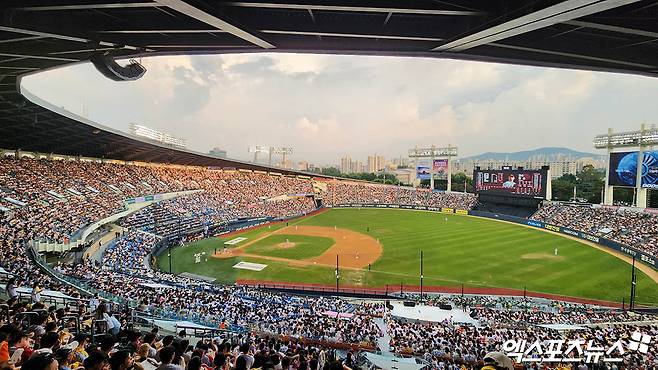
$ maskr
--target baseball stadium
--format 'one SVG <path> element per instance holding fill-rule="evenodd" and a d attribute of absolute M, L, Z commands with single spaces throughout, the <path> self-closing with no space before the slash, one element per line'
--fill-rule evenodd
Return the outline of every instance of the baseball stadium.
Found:
<path fill-rule="evenodd" d="M 589 164 L 564 172 L 564 160 L 550 162 L 501 160 L 494 165 L 481 160 L 465 171 L 458 147 L 438 136 L 407 150 L 393 182 L 383 165 L 361 178 L 341 169 L 287 166 L 292 147 L 249 146 L 253 161 L 191 150 L 185 140 L 134 123 L 127 132 L 74 112 L 33 90 L 31 82 L 54 72 L 88 65 L 101 77 L 128 87 L 149 74 L 142 59 L 186 56 L 335 55 L 359 57 L 451 60 L 456 64 L 476 62 L 652 78 L 658 75 L 658 1 L 551 1 L 291 1 L 125 0 L 10 0 L 0 5 L 0 196 L 0 370 L 251 370 L 509 370 L 513 369 L 582 370 L 658 369 L 658 209 L 658 127 L 642 123 L 633 131 L 601 127 L 589 137 L 573 136 L 602 153 L 600 170 Z M 76 92 L 47 85 L 53 95 L 73 96 Z M 339 149 L 324 144 L 315 151 L 337 156 Z M 194 77 L 186 94 L 196 98 Z M 100 100 L 110 92 L 98 87 Z"/>

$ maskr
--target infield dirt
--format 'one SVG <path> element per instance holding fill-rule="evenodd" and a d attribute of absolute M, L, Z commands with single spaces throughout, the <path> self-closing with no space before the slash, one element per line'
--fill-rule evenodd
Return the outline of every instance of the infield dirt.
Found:
<path fill-rule="evenodd" d="M 382 254 L 383 250 L 381 244 L 371 236 L 350 230 L 338 228 L 318 226 L 289 226 L 263 235 L 238 247 L 220 251 L 213 256 L 217 258 L 229 258 L 238 256 L 247 257 L 252 257 L 269 260 L 283 262 L 298 266 L 310 265 L 335 266 L 337 254 L 340 267 L 345 268 L 362 269 L 378 260 Z M 335 243 L 320 256 L 309 259 L 298 260 L 247 253 L 246 248 L 255 243 L 272 235 L 278 234 L 314 236 L 334 239 Z"/>

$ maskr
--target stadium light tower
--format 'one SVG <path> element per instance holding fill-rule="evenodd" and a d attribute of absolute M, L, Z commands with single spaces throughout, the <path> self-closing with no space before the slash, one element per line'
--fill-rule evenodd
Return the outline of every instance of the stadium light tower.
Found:
<path fill-rule="evenodd" d="M 257 163 L 259 153 L 268 153 L 268 165 L 271 166 L 272 164 L 272 155 L 282 155 L 282 163 L 281 167 L 285 167 L 285 161 L 287 155 L 292 155 L 294 149 L 291 147 L 276 147 L 269 145 L 256 145 L 248 147 L 249 153 L 254 153 L 254 158 L 253 162 Z"/>
<path fill-rule="evenodd" d="M 270 151 L 270 147 L 265 145 L 252 145 L 254 146 L 249 146 L 248 151 L 249 153 L 253 153 L 254 155 L 253 161 L 254 163 L 258 163 L 258 154 L 261 153 L 269 153 Z M 271 161 L 271 154 L 270 156 L 270 163 Z"/>
<path fill-rule="evenodd" d="M 286 156 L 288 155 L 292 155 L 293 153 L 293 148 L 291 147 L 271 147 L 270 150 L 270 166 L 271 164 L 271 158 L 272 154 L 281 155 L 282 157 L 281 167 L 285 167 L 286 160 Z"/>
<path fill-rule="evenodd" d="M 647 204 L 647 188 L 654 184 L 643 184 L 643 175 L 648 175 L 654 167 L 658 169 L 654 164 L 650 169 L 649 164 L 645 163 L 644 152 L 654 146 L 658 144 L 658 130 L 654 127 L 648 128 L 642 123 L 640 131 L 635 131 L 614 133 L 612 128 L 608 129 L 608 134 L 597 135 L 593 140 L 593 144 L 596 149 L 607 149 L 606 169 L 606 173 L 603 204 L 612 205 L 614 201 L 613 191 L 615 184 L 610 184 L 611 172 L 611 158 L 616 149 L 625 148 L 637 148 L 637 159 L 635 171 L 635 182 L 636 198 L 635 205 L 638 207 L 646 208 Z"/>
<path fill-rule="evenodd" d="M 415 166 L 418 171 L 417 160 L 420 158 L 430 159 L 430 188 L 434 190 L 434 178 L 436 171 L 434 164 L 436 159 L 447 159 L 446 173 L 447 177 L 447 191 L 451 192 L 451 158 L 458 155 L 458 148 L 450 145 L 448 147 L 438 148 L 433 145 L 429 148 L 419 148 L 417 147 L 409 150 L 409 158 L 415 158 L 414 162 L 416 162 Z"/>

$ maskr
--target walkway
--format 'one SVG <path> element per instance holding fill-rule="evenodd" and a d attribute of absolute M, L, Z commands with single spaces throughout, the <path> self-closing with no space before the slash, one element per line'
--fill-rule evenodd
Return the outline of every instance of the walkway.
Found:
<path fill-rule="evenodd" d="M 384 318 L 376 318 L 374 321 L 384 335 L 377 340 L 377 344 L 383 356 L 389 356 L 393 357 L 394 355 L 390 350 L 390 345 L 389 345 L 391 338 L 387 331 L 387 327 L 383 319 Z"/>
<path fill-rule="evenodd" d="M 115 239 L 115 232 L 120 232 L 124 229 L 114 224 L 110 225 L 110 231 L 105 234 L 99 239 L 94 241 L 94 243 L 85 253 L 85 257 L 89 256 L 92 261 L 96 261 L 101 262 L 105 250 L 110 242 Z M 101 241 L 101 246 L 99 247 L 98 241 Z"/>

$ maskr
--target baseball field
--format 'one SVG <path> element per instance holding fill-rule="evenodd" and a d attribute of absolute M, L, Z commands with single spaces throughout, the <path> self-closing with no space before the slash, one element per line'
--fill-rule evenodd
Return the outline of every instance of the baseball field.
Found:
<path fill-rule="evenodd" d="M 606 251 L 576 240 L 524 226 L 476 217 L 420 211 L 385 209 L 331 209 L 308 217 L 253 229 L 221 238 L 209 238 L 171 250 L 171 272 L 176 273 L 187 272 L 214 278 L 221 283 L 232 283 L 238 280 L 256 280 L 266 282 L 288 282 L 336 286 L 335 268 L 338 255 L 340 286 L 373 287 L 419 285 L 421 250 L 423 254 L 423 286 L 487 288 L 506 288 L 584 298 L 621 302 L 624 296 L 628 300 L 631 269 L 629 263 Z M 656 274 L 646 268 L 648 275 L 638 270 L 636 300 L 641 303 L 658 304 L 658 288 Z M 261 271 L 233 268 L 241 261 L 265 265 Z M 169 257 L 165 251 L 157 262 L 163 271 L 170 271 Z M 198 263 L 193 255 L 205 252 Z M 224 245 L 228 241 L 234 241 L 234 245 Z"/>

